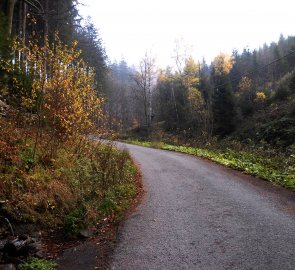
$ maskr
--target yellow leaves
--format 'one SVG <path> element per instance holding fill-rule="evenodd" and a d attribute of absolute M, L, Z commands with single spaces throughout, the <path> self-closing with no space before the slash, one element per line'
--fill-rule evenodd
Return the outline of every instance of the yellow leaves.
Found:
<path fill-rule="evenodd" d="M 188 99 L 190 103 L 192 109 L 196 111 L 201 110 L 205 103 L 203 97 L 201 93 L 198 89 L 191 87 L 188 90 Z"/>
<path fill-rule="evenodd" d="M 74 48 L 78 45 L 78 41 L 76 40 L 75 39 L 72 43 L 72 47 Z"/>
<path fill-rule="evenodd" d="M 266 100 L 266 96 L 264 92 L 260 91 L 256 93 L 256 96 L 255 101 L 260 102 L 262 102 Z"/>
<path fill-rule="evenodd" d="M 23 41 L 19 39 L 13 43 L 13 47 L 15 54 L 15 61 L 4 61 L 0 59 L 1 63 L 1 67 L 5 67 L 6 71 L 12 72 L 17 68 L 31 80 L 31 90 L 21 97 L 22 106 L 28 109 L 36 108 L 37 103 L 42 105 L 39 112 L 42 119 L 46 119 L 46 124 L 58 135 L 59 134 L 64 138 L 68 138 L 77 133 L 82 134 L 92 132 L 95 128 L 95 122 L 103 118 L 102 107 L 103 100 L 97 96 L 94 88 L 95 82 L 95 74 L 92 68 L 87 67 L 83 60 L 79 59 L 81 52 L 76 49 L 77 43 L 75 40 L 70 47 L 63 44 L 55 34 L 54 42 L 50 44 L 47 39 L 42 47 L 33 40 L 29 41 L 27 47 Z M 14 77 L 14 84 L 16 89 L 23 87 L 19 82 L 17 77 Z M 42 102 L 37 100 L 42 92 Z"/>
<path fill-rule="evenodd" d="M 45 104 L 50 104 L 47 108 L 55 112 L 55 117 L 60 120 L 59 130 L 62 130 L 65 135 L 69 135 L 79 132 L 87 133 L 94 128 L 94 119 L 92 119 L 92 113 L 96 110 L 101 111 L 100 105 L 102 101 L 95 95 L 95 90 L 92 86 L 94 85 L 94 72 L 86 72 L 87 69 L 85 63 L 77 58 L 79 54 L 73 48 L 63 47 L 59 44 L 56 48 L 56 52 L 54 62 L 52 73 L 58 75 L 54 78 L 48 80 Z"/>
<path fill-rule="evenodd" d="M 164 72 L 164 71 L 161 70 L 159 74 L 158 79 L 160 82 L 164 82 L 169 80 L 169 79 Z"/>
<path fill-rule="evenodd" d="M 246 77 L 242 77 L 238 85 L 238 91 L 241 93 L 251 92 L 250 91 L 252 87 L 252 80 L 250 78 Z"/>
<path fill-rule="evenodd" d="M 184 75 L 184 79 L 186 87 L 191 87 L 195 85 L 199 82 L 199 78 L 197 76 L 199 70 L 199 66 L 198 65 L 191 56 L 190 57 L 186 59 L 185 64 L 183 75 Z"/>
<path fill-rule="evenodd" d="M 220 53 L 219 55 L 215 57 L 213 62 L 214 70 L 215 74 L 219 76 L 222 75 L 228 75 L 232 68 L 234 63 L 234 58 L 228 54 L 224 53 Z"/>
<path fill-rule="evenodd" d="M 22 103 L 21 105 L 26 108 L 28 108 L 28 109 L 33 107 L 35 104 L 35 100 L 31 99 L 32 98 L 22 97 Z"/>

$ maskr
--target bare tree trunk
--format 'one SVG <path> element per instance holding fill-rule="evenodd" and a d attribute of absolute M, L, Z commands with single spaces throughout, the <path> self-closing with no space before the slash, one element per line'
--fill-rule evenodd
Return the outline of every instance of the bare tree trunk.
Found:
<path fill-rule="evenodd" d="M 148 129 L 148 111 L 147 104 L 146 100 L 147 100 L 145 97 L 144 101 L 145 99 L 144 104 L 144 109 L 145 119 L 145 123 Z"/>
<path fill-rule="evenodd" d="M 149 92 L 149 126 L 151 126 L 152 120 L 152 94 L 150 90 Z"/>
<path fill-rule="evenodd" d="M 43 100 L 45 92 L 46 92 L 45 85 L 47 78 L 47 56 L 48 36 L 48 23 L 49 4 L 48 0 L 45 0 L 44 7 L 44 46 L 45 50 L 44 55 L 44 63 L 43 80 L 42 93 L 40 93 L 40 98 L 39 103 L 37 106 L 38 125 L 35 140 L 33 152 L 33 158 L 35 158 L 36 153 L 40 138 L 42 137 L 42 112 Z"/>
<path fill-rule="evenodd" d="M 26 35 L 26 30 L 27 14 L 27 4 L 28 3 L 24 2 L 23 10 L 23 14 L 22 29 L 22 36 L 25 43 Z"/>
<path fill-rule="evenodd" d="M 177 129 L 179 128 L 179 117 L 177 107 L 175 95 L 174 91 L 173 80 L 172 82 L 172 87 L 171 89 L 172 93 L 172 97 L 174 105 L 175 113 L 176 113 L 176 117 Z"/>
<path fill-rule="evenodd" d="M 11 36 L 12 30 L 12 25 L 14 12 L 14 8 L 17 0 L 9 0 L 8 3 L 8 10 L 7 14 L 8 20 L 8 26 L 7 30 L 8 36 Z"/>
<path fill-rule="evenodd" d="M 154 75 L 154 59 L 153 59 L 146 53 L 145 57 L 141 60 L 140 65 L 140 70 L 136 75 L 134 79 L 138 87 L 139 92 L 143 103 L 145 122 L 148 133 L 149 133 L 149 129 L 151 124 L 152 118 L 152 91 Z"/>
<path fill-rule="evenodd" d="M 26 43 L 26 29 L 27 11 L 27 4 L 24 0 L 20 3 L 19 12 L 19 36 L 22 37 L 23 47 L 25 47 Z M 25 73 L 27 73 L 26 62 L 26 52 L 25 50 L 22 52 L 20 52 L 20 66 Z"/>
<path fill-rule="evenodd" d="M 45 41 L 48 37 L 48 26 L 49 22 L 48 18 L 49 8 L 49 4 L 48 0 L 45 0 L 44 9 L 44 43 Z"/>

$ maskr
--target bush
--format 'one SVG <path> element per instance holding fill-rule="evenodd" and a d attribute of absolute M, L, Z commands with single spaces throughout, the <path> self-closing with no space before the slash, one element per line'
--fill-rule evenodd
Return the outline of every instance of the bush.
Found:
<path fill-rule="evenodd" d="M 77 209 L 71 212 L 65 216 L 63 224 L 63 228 L 66 234 L 66 235 L 74 237 L 78 235 L 79 231 L 85 228 L 84 219 L 84 212 L 82 208 L 81 209 Z"/>
<path fill-rule="evenodd" d="M 291 92 L 288 86 L 289 85 L 283 84 L 281 84 L 278 88 L 276 92 L 274 97 L 276 100 L 280 100 L 281 101 L 285 100 L 290 96 Z"/>
<path fill-rule="evenodd" d="M 121 151 L 108 144 L 104 144 L 83 139 L 70 142 L 59 142 L 58 146 L 46 163 L 43 157 L 48 151 L 48 137 L 44 133 L 35 160 L 32 156 L 33 149 L 29 143 L 33 138 L 22 129 L 17 130 L 19 134 L 12 139 L 6 133 L 5 126 L 11 128 L 3 123 L 4 131 L 0 136 L 11 150 L 8 157 L 8 152 L 0 152 L 0 163 L 1 167 L 0 176 L 0 199 L 8 202 L 0 213 L 17 222 L 32 222 L 40 224 L 44 227 L 61 228 L 70 236 L 74 236 L 83 228 L 95 224 L 108 215 L 112 214 L 120 216 L 123 210 L 128 206 L 128 202 L 135 196 L 135 180 L 136 170 L 127 151 Z M 24 140 L 17 139 L 25 136 L 29 137 Z"/>

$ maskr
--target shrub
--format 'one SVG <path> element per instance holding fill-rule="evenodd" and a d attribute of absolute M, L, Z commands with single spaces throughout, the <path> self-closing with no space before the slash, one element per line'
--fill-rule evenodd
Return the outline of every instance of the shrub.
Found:
<path fill-rule="evenodd" d="M 85 228 L 84 219 L 84 212 L 85 212 L 81 207 L 80 209 L 76 209 L 71 212 L 64 217 L 63 228 L 66 234 L 66 235 L 74 237 L 77 236 L 80 230 Z"/>

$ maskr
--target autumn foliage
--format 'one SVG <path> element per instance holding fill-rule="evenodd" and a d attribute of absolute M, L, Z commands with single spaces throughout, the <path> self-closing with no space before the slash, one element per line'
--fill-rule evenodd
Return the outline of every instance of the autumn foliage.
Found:
<path fill-rule="evenodd" d="M 86 224 L 98 222 L 102 218 L 108 215 L 114 216 L 127 207 L 129 199 L 135 195 L 133 180 L 136 172 L 128 154 L 115 149 L 112 146 L 90 141 L 88 135 L 105 132 L 105 118 L 102 111 L 103 99 L 97 94 L 96 87 L 97 83 L 93 69 L 87 66 L 81 57 L 81 53 L 77 48 L 77 42 L 67 45 L 63 44 L 56 34 L 54 42 L 49 43 L 46 39 L 43 45 L 33 39 L 26 45 L 22 39 L 13 40 L 10 58 L 1 59 L 0 67 L 4 74 L 0 83 L 1 94 L 0 99 L 2 103 L 7 105 L 4 114 L 0 116 L 0 201 L 5 204 L 0 210 L 0 214 L 18 222 L 36 222 L 45 226 L 56 227 L 64 227 L 66 233 L 75 234 Z"/>
<path fill-rule="evenodd" d="M 2 63 L 6 71 L 10 74 L 13 91 L 18 93 L 19 99 L 17 103 L 28 112 L 34 112 L 39 118 L 43 127 L 47 127 L 53 135 L 64 139 L 68 139 L 73 136 L 94 132 L 97 127 L 95 124 L 102 121 L 103 117 L 101 107 L 103 100 L 99 98 L 95 90 L 94 72 L 92 68 L 88 67 L 80 57 L 81 52 L 76 49 L 77 42 L 73 42 L 71 46 L 63 45 L 56 34 L 54 42 L 50 44 L 46 41 L 43 47 L 31 40 L 27 46 L 23 44 L 22 40 L 15 40 L 13 44 L 13 51 L 14 59 Z M 24 75 L 29 79 L 29 89 L 26 89 L 23 80 Z"/>

